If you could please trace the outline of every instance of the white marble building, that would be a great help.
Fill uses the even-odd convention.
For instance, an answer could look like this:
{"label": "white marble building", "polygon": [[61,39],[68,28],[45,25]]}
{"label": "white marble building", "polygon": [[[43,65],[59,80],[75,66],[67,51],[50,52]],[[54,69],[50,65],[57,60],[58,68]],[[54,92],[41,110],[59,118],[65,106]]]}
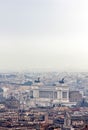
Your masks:
{"label": "white marble building", "polygon": [[33,92],[33,98],[35,98],[37,102],[38,101],[45,101],[43,100],[51,101],[51,99],[53,103],[64,103],[69,102],[69,87],[64,85],[59,85],[55,86],[47,86],[43,87],[45,86],[41,87],[37,86],[32,87],[31,91]]}

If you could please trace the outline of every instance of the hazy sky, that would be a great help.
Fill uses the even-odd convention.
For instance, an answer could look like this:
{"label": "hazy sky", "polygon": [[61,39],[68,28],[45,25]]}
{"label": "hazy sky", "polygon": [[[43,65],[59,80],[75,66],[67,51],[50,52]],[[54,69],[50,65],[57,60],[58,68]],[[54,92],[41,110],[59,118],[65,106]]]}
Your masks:
{"label": "hazy sky", "polygon": [[18,70],[16,71],[29,70],[39,70],[46,71],[44,70],[72,71],[88,71],[88,0],[0,0],[0,71],[13,70],[13,71]]}

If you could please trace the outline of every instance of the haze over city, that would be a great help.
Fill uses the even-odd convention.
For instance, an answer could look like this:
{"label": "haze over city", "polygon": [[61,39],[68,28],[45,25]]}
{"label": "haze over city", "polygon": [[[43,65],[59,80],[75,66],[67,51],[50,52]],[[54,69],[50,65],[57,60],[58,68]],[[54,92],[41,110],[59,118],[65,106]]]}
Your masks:
{"label": "haze over city", "polygon": [[13,0],[15,1],[9,0],[0,0],[0,71],[20,71],[27,70],[31,71],[32,70],[37,71],[41,70],[42,71],[46,71],[50,70],[55,71],[88,71],[88,1],[86,0],[31,0]]}

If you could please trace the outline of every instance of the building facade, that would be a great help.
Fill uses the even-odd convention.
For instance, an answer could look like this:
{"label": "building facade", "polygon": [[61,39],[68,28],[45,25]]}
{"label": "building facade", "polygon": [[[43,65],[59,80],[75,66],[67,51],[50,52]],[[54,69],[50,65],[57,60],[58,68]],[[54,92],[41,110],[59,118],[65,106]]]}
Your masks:
{"label": "building facade", "polygon": [[53,100],[53,102],[61,102],[61,103],[63,102],[67,103],[65,102],[69,102],[69,87],[64,85],[61,85],[57,86],[50,86],[40,87],[36,86],[32,87],[31,92],[32,94],[33,92],[33,98],[36,98],[34,99],[39,100],[40,98],[40,100],[44,99],[47,100],[45,99],[49,100]]}

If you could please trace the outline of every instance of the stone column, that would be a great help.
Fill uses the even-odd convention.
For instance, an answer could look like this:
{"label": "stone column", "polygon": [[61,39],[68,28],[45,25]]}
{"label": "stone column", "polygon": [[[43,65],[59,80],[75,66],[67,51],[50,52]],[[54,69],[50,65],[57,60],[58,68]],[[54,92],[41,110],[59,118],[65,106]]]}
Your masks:
{"label": "stone column", "polygon": [[67,100],[69,103],[69,89],[67,92]]}
{"label": "stone column", "polygon": [[57,97],[58,101],[60,101],[61,103],[62,99],[62,92],[63,91],[59,90],[57,92]]}

